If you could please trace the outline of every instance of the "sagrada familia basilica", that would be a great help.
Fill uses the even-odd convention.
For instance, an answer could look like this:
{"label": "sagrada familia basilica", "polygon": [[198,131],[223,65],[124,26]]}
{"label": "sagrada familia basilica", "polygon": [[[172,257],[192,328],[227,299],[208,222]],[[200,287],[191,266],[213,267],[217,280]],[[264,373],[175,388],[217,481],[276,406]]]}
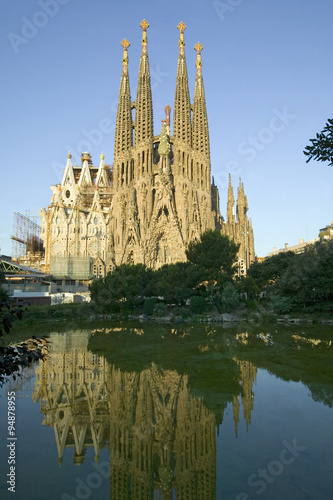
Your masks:
{"label": "sagrada familia basilica", "polygon": [[102,153],[99,166],[94,166],[89,152],[82,153],[82,165],[73,165],[69,153],[61,184],[51,186],[53,197],[47,210],[41,209],[42,236],[45,247],[45,271],[57,277],[66,277],[74,279],[86,279],[93,276],[103,276],[117,265],[124,263],[142,263],[151,268],[186,260],[185,250],[191,240],[199,239],[201,234],[208,229],[217,229],[240,244],[238,270],[243,276],[255,257],[252,225],[247,215],[248,207],[243,184],[239,183],[236,207],[230,177],[229,182],[226,221],[220,214],[218,188],[211,179],[211,166],[208,122],[202,73],[201,44],[196,43],[196,75],[193,104],[191,103],[185,54],[184,23],[178,25],[180,36],[173,118],[173,126],[171,131],[171,106],[166,106],[160,135],[154,135],[153,124],[153,106],[147,44],[148,23],[144,20],[140,25],[142,29],[142,47],[140,60],[136,100],[131,100],[128,63],[129,42],[125,38],[121,43],[123,50],[122,67],[115,134],[113,167],[106,164]]}

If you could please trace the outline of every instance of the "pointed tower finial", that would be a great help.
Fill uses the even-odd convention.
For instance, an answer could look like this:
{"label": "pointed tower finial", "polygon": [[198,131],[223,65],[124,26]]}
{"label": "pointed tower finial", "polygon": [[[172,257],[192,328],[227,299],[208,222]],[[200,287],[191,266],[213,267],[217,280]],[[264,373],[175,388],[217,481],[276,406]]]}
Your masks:
{"label": "pointed tower finial", "polygon": [[202,49],[203,51],[203,47],[199,42],[194,46],[194,50],[196,50],[197,54],[196,60],[197,76],[201,77],[202,73],[201,66],[202,68],[201,53]]}
{"label": "pointed tower finial", "polygon": [[186,28],[186,26],[182,20],[178,25],[177,28],[180,32],[182,34],[183,34]]}
{"label": "pointed tower finial", "polygon": [[145,55],[147,52],[147,30],[149,26],[149,24],[145,19],[140,23],[140,27],[143,29],[142,38],[142,51]]}
{"label": "pointed tower finial", "polygon": [[147,30],[149,27],[149,22],[144,19],[140,24],[140,28],[144,29],[143,30],[142,38],[146,38],[147,34]]}
{"label": "pointed tower finial", "polygon": [[184,22],[180,22],[177,27],[177,28],[180,32],[179,46],[182,47],[186,46],[185,45],[184,36],[184,32],[186,28],[186,24],[185,26]]}
{"label": "pointed tower finial", "polygon": [[100,159],[103,160],[105,159],[104,153],[102,152],[100,156]]}
{"label": "pointed tower finial", "polygon": [[73,171],[71,159],[72,157],[70,150],[67,155],[67,161],[63,176],[62,182],[61,185],[62,187],[67,184],[69,184],[73,186],[75,185],[75,179]]}
{"label": "pointed tower finial", "polygon": [[126,38],[122,40],[121,45],[123,48],[123,61],[122,59],[123,67],[123,74],[127,75],[128,73],[128,54],[127,50],[130,45],[129,41]]}

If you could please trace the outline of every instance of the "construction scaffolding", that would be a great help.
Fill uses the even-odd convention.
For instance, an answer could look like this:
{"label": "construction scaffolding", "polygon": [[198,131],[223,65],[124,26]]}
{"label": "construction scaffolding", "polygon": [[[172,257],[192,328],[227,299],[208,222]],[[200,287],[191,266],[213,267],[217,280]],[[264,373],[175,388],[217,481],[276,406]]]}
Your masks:
{"label": "construction scaffolding", "polygon": [[29,211],[26,211],[26,216],[14,211],[13,230],[13,235],[11,236],[12,242],[12,257],[17,260],[21,257],[29,254],[34,255],[43,253],[43,243],[40,237],[41,232],[41,228],[37,221],[39,221],[39,216],[32,216]]}

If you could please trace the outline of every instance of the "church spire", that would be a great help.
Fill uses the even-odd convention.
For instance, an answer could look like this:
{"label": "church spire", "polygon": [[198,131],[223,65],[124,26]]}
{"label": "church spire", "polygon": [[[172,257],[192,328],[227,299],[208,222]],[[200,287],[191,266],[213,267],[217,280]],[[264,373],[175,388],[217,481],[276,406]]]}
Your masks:
{"label": "church spire", "polygon": [[197,52],[196,63],[196,74],[194,98],[193,109],[193,117],[192,128],[193,132],[192,139],[193,149],[200,152],[208,159],[210,159],[210,152],[209,137],[208,122],[204,88],[202,76],[202,70],[201,51],[203,50],[203,46],[199,43],[197,43],[194,48]]}
{"label": "church spire", "polygon": [[231,176],[229,173],[229,184],[228,191],[227,210],[227,223],[230,224],[234,225],[235,223],[235,209],[234,205],[235,203],[233,191],[233,188],[231,184]]}
{"label": "church spire", "polygon": [[181,141],[191,147],[191,107],[188,82],[188,77],[185,56],[185,51],[184,32],[186,28],[185,24],[182,21],[177,27],[180,32],[178,65],[177,70],[176,89],[175,96],[174,113],[173,136],[175,141]]}
{"label": "church spire", "polygon": [[237,196],[237,223],[239,224],[243,224],[246,222],[247,218],[247,213],[248,209],[247,198],[244,191],[244,185],[241,181],[241,178],[239,178],[239,184]]}
{"label": "church spire", "polygon": [[74,186],[75,185],[75,181],[73,169],[71,160],[72,156],[70,151],[69,150],[67,157],[67,162],[62,181],[61,185],[62,187],[66,185],[67,184]]}
{"label": "church spire", "polygon": [[132,175],[130,163],[131,151],[133,144],[133,136],[132,132],[133,128],[131,108],[131,101],[128,70],[128,54],[127,50],[130,45],[129,40],[125,39],[121,42],[123,48],[122,71],[118,103],[116,122],[115,140],[114,149],[114,184],[116,188],[124,184],[127,184],[132,177]]}
{"label": "church spire", "polygon": [[126,38],[121,43],[123,50],[122,71],[118,103],[115,138],[114,152],[115,160],[120,153],[130,150],[129,149],[133,146],[132,133],[132,126],[131,103],[128,69],[128,52],[127,50],[130,44]]}
{"label": "church spire", "polygon": [[152,101],[151,88],[149,64],[147,48],[147,30],[149,26],[147,21],[143,20],[140,25],[143,31],[142,34],[142,47],[140,60],[137,93],[135,108],[135,146],[145,143],[152,143],[153,139],[153,116]]}

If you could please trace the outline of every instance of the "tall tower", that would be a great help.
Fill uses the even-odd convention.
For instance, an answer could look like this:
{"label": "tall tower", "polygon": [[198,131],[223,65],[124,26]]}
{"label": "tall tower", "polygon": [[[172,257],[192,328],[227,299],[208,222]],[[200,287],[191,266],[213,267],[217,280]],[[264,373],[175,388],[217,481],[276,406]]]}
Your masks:
{"label": "tall tower", "polygon": [[114,147],[114,186],[116,190],[120,189],[123,185],[128,185],[133,175],[133,169],[131,163],[131,158],[133,143],[133,136],[132,132],[133,128],[131,108],[131,100],[129,79],[128,70],[128,48],[130,44],[126,38],[121,43],[123,49],[122,72],[119,93]]}
{"label": "tall tower", "polygon": [[203,46],[198,42],[193,49],[197,52],[196,61],[196,73],[194,97],[193,108],[192,131],[192,149],[191,172],[191,179],[199,193],[201,232],[213,227],[214,219],[213,221],[211,202],[211,177],[210,150],[208,122],[205,95],[202,74],[202,66],[201,53]]}
{"label": "tall tower", "polygon": [[132,157],[133,143],[133,130],[132,111],[128,67],[128,48],[130,45],[129,40],[125,39],[120,43],[123,48],[122,70],[119,93],[115,135],[114,148],[113,187],[113,195],[111,215],[109,227],[109,252],[116,265],[122,257],[125,240],[125,227],[123,222],[126,218],[126,199],[128,199],[128,193],[130,184],[134,176],[134,166]]}
{"label": "tall tower", "polygon": [[184,163],[184,157],[182,153],[189,153],[191,146],[192,139],[191,132],[191,108],[186,61],[185,56],[185,49],[184,32],[186,28],[184,23],[180,22],[177,27],[180,32],[179,45],[179,51],[177,71],[175,96],[174,107],[173,137],[174,139],[174,152],[179,167],[181,163]]}
{"label": "tall tower", "polygon": [[[195,227],[190,227],[193,217],[198,220],[197,210],[195,216],[191,207],[196,196],[190,184],[193,179],[192,140],[191,106],[185,52],[184,32],[186,28],[184,23],[180,22],[177,27],[180,33],[179,40],[179,52],[178,59],[173,119],[173,172],[175,188],[175,201],[185,244],[191,239],[199,237],[200,232]],[[191,166],[192,168],[192,177],[191,174]]]}
{"label": "tall tower", "polygon": [[239,184],[237,202],[237,215],[238,233],[237,238],[240,245],[238,256],[240,266],[240,270],[243,275],[246,275],[246,271],[250,265],[254,262],[254,245],[252,223],[247,216],[248,208],[248,204],[244,189],[244,185],[239,178]]}
{"label": "tall tower", "polygon": [[210,150],[209,137],[208,122],[206,104],[202,73],[201,51],[203,50],[203,46],[199,43],[197,43],[194,48],[197,52],[196,63],[196,72],[195,87],[193,108],[192,139],[193,151],[195,152],[198,159],[200,158],[202,163],[208,168],[205,176],[200,176],[200,184],[206,186],[210,183]]}
{"label": "tall tower", "polygon": [[222,225],[222,233],[226,235],[240,245],[238,256],[238,275],[246,275],[246,271],[255,259],[254,242],[252,224],[247,215],[248,209],[248,204],[244,189],[244,185],[240,178],[237,195],[236,210],[236,217],[235,214],[235,210],[233,190],[231,183],[231,177],[229,173],[229,182],[227,208],[227,219],[226,223]]}
{"label": "tall tower", "polygon": [[150,74],[147,47],[147,30],[149,26],[147,21],[143,20],[140,25],[142,29],[142,46],[140,59],[138,80],[137,93],[135,104],[135,148],[136,170],[136,179],[143,175],[150,174],[152,170],[153,134],[153,113]]}
{"label": "tall tower", "polygon": [[232,184],[231,183],[231,175],[229,174],[228,196],[227,199],[227,207],[226,234],[230,237],[228,238],[235,239],[236,237],[236,225],[235,206],[235,202]]}
{"label": "tall tower", "polygon": [[134,135],[135,139],[134,146],[133,157],[135,168],[135,180],[139,181],[136,186],[136,192],[138,208],[138,216],[141,222],[141,239],[145,238],[148,222],[151,215],[152,207],[152,183],[153,179],[152,175],[153,165],[153,140],[154,136],[153,127],[153,111],[150,73],[147,46],[147,30],[149,26],[148,21],[144,20],[139,24],[142,29],[142,44],[140,60],[136,100],[134,105],[135,107],[135,118]]}

